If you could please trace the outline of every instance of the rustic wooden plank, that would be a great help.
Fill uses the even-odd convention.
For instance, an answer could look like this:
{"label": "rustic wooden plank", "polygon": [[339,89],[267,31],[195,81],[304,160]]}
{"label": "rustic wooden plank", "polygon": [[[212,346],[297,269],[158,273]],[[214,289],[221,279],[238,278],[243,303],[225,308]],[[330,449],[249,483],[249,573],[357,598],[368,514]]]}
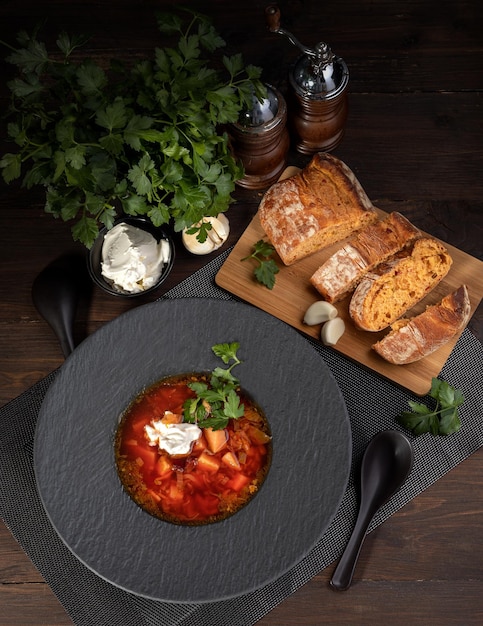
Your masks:
{"label": "rustic wooden plank", "polygon": [[24,584],[0,584],[0,605],[2,609],[0,616],[0,625],[5,626],[72,626],[73,622],[66,613],[64,609],[50,589],[46,584],[22,583]]}
{"label": "rustic wooden plank", "polygon": [[[348,64],[351,77],[351,90],[360,93],[382,92],[386,93],[480,90],[479,78],[483,73],[483,44],[480,33],[483,26],[483,7],[472,0],[456,3],[415,1],[403,3],[374,0],[370,3],[346,2],[342,9],[338,0],[327,0],[322,11],[318,2],[301,3],[288,1],[278,3],[282,12],[282,24],[291,31],[307,46],[313,47],[320,41],[326,41]],[[43,24],[42,32],[52,48],[59,30],[93,34],[85,52],[97,59],[112,56],[133,60],[151,50],[161,39],[154,17],[163,6],[154,0],[131,2],[117,0],[115,4],[108,2],[65,2],[33,3],[23,0],[24,10],[10,0],[0,7],[1,38],[14,43],[14,35],[21,29],[31,30],[39,23]],[[281,36],[270,33],[265,27],[264,9],[266,5],[253,0],[242,3],[224,3],[222,16],[216,9],[211,11],[203,0],[192,0],[189,6],[211,15],[227,43],[227,53],[241,52],[247,61],[263,66],[266,81],[276,84],[286,81],[286,71],[301,52]],[[133,10],[142,29],[132,28]],[[467,61],[469,52],[472,56],[471,67]]]}
{"label": "rustic wooden plank", "polygon": [[0,608],[0,625],[5,626],[27,625],[38,626],[71,626],[72,622],[56,597],[41,575],[12,536],[6,526],[0,522]]}
{"label": "rustic wooden plank", "polygon": [[42,576],[30,561],[25,559],[25,554],[19,544],[15,541],[7,527],[2,523],[0,526],[0,585],[27,583],[25,582],[36,583],[41,583],[45,581]]}
{"label": "rustic wooden plank", "polygon": [[[351,599],[334,596],[332,591],[322,592],[317,581],[312,581],[284,603],[283,611],[276,608],[264,618],[258,622],[256,626],[280,626],[288,623],[300,626],[311,626],[328,623],[332,626],[355,624],[359,626],[373,626],[377,624],[389,624],[393,626],[422,625],[450,623],[467,626],[479,626],[483,617],[483,612],[477,608],[481,603],[482,584],[478,581],[451,582],[451,592],[448,593],[448,581],[425,583],[417,581],[408,583],[394,582],[369,582],[361,584],[358,589],[354,589],[344,592]],[[455,616],[455,621],[448,621],[448,615]],[[328,615],[331,622],[326,622]]]}
{"label": "rustic wooden plank", "polygon": [[[395,0],[347,1],[280,0],[286,26],[308,46],[325,39],[347,62],[351,73],[349,118],[345,137],[336,154],[351,166],[374,202],[384,210],[403,210],[419,227],[481,259],[483,135],[481,97],[483,4],[476,1]],[[353,589],[337,596],[327,588],[331,568],[316,577],[262,620],[260,626],[335,624],[463,624],[471,626],[482,622],[482,486],[483,451],[479,451],[418,497],[367,539]],[[38,316],[30,301],[30,285],[37,271],[57,255],[73,248],[68,228],[43,214],[41,193],[0,185],[0,246],[2,289],[0,304],[0,404],[10,400],[61,363],[63,358],[51,331]],[[0,5],[0,39],[11,41],[20,28],[32,29],[38,21],[46,20],[45,32],[52,42],[60,29],[93,33],[86,51],[105,63],[107,57],[130,59],[142,56],[161,40],[152,14],[168,4],[157,0],[50,0],[40,3],[29,0],[5,0]],[[264,79],[286,89],[288,67],[298,53],[285,39],[266,32],[263,16],[265,4],[255,0],[238,3],[192,0],[189,4],[213,16],[227,42],[227,52],[242,52],[248,61],[264,66]],[[58,602],[5,527],[0,524],[0,626],[51,624],[71,625]],[[124,305],[95,291],[89,313],[82,312],[78,332],[90,332],[124,310]],[[234,229],[248,223],[256,210],[258,193],[239,193],[244,200],[232,209]],[[181,249],[179,263],[166,287],[183,278],[182,264],[191,272],[205,260],[188,260]],[[4,110],[8,97],[5,81],[12,69],[0,61],[0,110]],[[476,335],[482,326],[481,306],[471,323]],[[293,155],[294,164],[305,165],[305,157]],[[0,142],[5,136],[0,124]]]}

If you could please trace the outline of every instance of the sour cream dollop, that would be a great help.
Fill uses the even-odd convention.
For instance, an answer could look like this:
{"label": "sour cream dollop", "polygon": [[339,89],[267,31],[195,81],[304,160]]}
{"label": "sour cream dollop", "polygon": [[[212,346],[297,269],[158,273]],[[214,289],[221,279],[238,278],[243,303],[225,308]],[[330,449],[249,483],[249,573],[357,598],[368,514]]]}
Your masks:
{"label": "sour cream dollop", "polygon": [[102,250],[101,272],[104,278],[113,284],[114,288],[121,292],[130,293],[139,293],[155,285],[161,274],[164,266],[170,259],[170,248],[168,242],[162,238],[159,244],[152,234],[140,228],[121,222],[108,231],[105,235]]}
{"label": "sour cream dollop", "polygon": [[196,424],[182,423],[178,423],[166,424],[161,421],[153,420],[149,425],[145,425],[144,429],[150,446],[158,446],[159,450],[164,450],[170,454],[186,454],[190,452],[193,442],[197,441],[201,434],[201,430]]}

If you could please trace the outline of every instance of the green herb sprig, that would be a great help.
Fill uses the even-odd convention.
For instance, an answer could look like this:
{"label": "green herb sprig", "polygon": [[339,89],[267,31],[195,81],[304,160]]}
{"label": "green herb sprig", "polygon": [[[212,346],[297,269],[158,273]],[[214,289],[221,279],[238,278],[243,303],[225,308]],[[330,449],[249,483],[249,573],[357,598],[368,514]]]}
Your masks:
{"label": "green herb sprig", "polygon": [[[157,227],[172,221],[175,232],[198,224],[203,217],[215,216],[229,207],[236,181],[243,176],[243,167],[233,158],[223,125],[237,121],[241,111],[251,105],[253,93],[261,100],[267,91],[260,80],[261,68],[244,64],[241,54],[230,56],[218,54],[225,43],[207,17],[181,8],[181,15],[173,13],[158,15],[157,22],[164,41],[174,45],[156,48],[151,56],[130,65],[114,59],[106,66],[73,53],[87,42],[86,37],[60,34],[53,52],[34,34],[19,33],[16,47],[5,44],[11,51],[6,60],[15,66],[19,74],[7,84],[11,92],[7,132],[16,147],[0,158],[0,169],[6,184],[21,177],[25,187],[43,186],[46,191],[45,212],[72,224],[72,236],[90,248],[102,224],[111,227],[118,214],[146,215]],[[200,237],[207,238],[205,226]]]}
{"label": "green herb sprig", "polygon": [[237,352],[240,346],[239,342],[215,344],[211,349],[226,365],[232,361],[228,368],[217,367],[212,371],[209,383],[195,382],[188,385],[196,394],[196,398],[187,400],[184,405],[184,422],[195,423],[201,428],[211,427],[215,431],[226,427],[230,419],[238,419],[244,415],[244,407],[237,392],[239,381],[232,373],[232,369],[241,362],[237,356]]}
{"label": "green herb sprig", "polygon": [[246,257],[243,258],[242,261],[253,259],[258,263],[254,270],[254,274],[258,282],[271,290],[273,289],[276,279],[276,274],[280,271],[274,259],[270,257],[275,253],[275,248],[269,243],[261,239],[254,244],[252,253]]}
{"label": "green herb sprig", "polygon": [[402,425],[410,430],[416,435],[427,433],[434,435],[447,435],[457,432],[461,427],[461,423],[458,412],[458,407],[465,401],[461,391],[453,387],[446,382],[437,378],[433,378],[431,388],[429,395],[436,401],[434,408],[430,408],[424,404],[411,401],[408,402],[413,412],[404,411],[397,417],[397,421]]}

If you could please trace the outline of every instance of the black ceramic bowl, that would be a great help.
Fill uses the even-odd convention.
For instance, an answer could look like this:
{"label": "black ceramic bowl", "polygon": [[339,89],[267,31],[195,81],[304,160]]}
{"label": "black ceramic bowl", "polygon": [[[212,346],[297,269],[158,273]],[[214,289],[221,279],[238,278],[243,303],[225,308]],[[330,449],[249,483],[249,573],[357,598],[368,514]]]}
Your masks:
{"label": "black ceramic bowl", "polygon": [[131,298],[141,296],[151,292],[158,288],[167,278],[173,266],[175,254],[175,248],[172,240],[163,229],[153,225],[151,221],[144,217],[128,216],[123,216],[114,221],[114,226],[120,223],[126,223],[146,231],[152,234],[158,242],[163,239],[168,242],[170,250],[170,257],[168,262],[164,266],[157,282],[151,287],[145,290],[135,293],[122,292],[117,289],[107,280],[103,276],[101,271],[102,253],[102,249],[105,235],[109,230],[105,227],[100,230],[99,234],[89,252],[88,261],[88,267],[89,273],[94,283],[106,292],[112,295],[127,298]]}

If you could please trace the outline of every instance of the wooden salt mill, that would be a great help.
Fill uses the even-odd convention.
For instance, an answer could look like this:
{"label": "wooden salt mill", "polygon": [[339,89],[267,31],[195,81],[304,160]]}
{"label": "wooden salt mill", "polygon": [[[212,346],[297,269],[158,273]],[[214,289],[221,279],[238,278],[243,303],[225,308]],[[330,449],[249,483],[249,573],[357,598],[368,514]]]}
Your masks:
{"label": "wooden salt mill", "polygon": [[277,5],[269,5],[265,11],[267,24],[270,31],[287,37],[291,43],[300,49],[303,53],[297,60],[289,73],[289,80],[293,98],[287,98],[289,123],[295,136],[296,148],[300,153],[311,154],[321,151],[330,151],[338,145],[343,137],[347,116],[347,90],[349,78],[349,71],[343,59],[334,55],[326,43],[318,43],[313,50],[301,44],[291,33],[280,27],[280,11]]}
{"label": "wooden salt mill", "polygon": [[237,181],[237,185],[251,189],[259,189],[269,186],[277,180],[284,169],[286,164],[286,159],[290,144],[289,134],[286,127],[287,117],[287,105],[281,93],[274,87],[270,85],[265,85],[267,90],[266,98],[260,102],[254,94],[252,100],[252,108],[243,112],[240,116],[238,123],[230,125],[228,131],[232,148],[237,158],[242,162],[245,172],[243,178]]}

